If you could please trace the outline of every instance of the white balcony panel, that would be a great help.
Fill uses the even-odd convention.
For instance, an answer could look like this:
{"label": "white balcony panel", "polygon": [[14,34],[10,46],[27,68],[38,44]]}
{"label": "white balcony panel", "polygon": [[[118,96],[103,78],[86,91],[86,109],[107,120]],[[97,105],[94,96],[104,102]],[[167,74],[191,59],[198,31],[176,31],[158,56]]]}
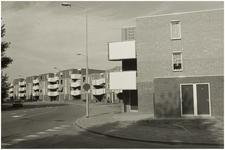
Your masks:
{"label": "white balcony panel", "polygon": [[81,74],[72,74],[71,77],[71,79],[81,79]]}
{"label": "white balcony panel", "polygon": [[15,94],[11,93],[10,92],[9,97],[13,97],[14,95]]}
{"label": "white balcony panel", "polygon": [[105,89],[94,89],[93,91],[92,89],[92,94],[95,95],[100,95],[105,94]]}
{"label": "white balcony panel", "polygon": [[81,95],[81,91],[79,90],[74,90],[76,91],[71,91],[71,95],[75,96],[80,95]]}
{"label": "white balcony panel", "polygon": [[58,96],[60,94],[57,92],[48,92],[48,96]]}
{"label": "white balcony panel", "polygon": [[112,90],[136,90],[136,71],[125,71],[123,72],[110,72],[109,77],[109,89]]}
{"label": "white balcony panel", "polygon": [[55,89],[59,88],[59,84],[56,84],[52,85],[48,85],[48,89]]}
{"label": "white balcony panel", "polygon": [[33,86],[33,90],[39,90],[39,86]]}
{"label": "white balcony panel", "polygon": [[50,77],[52,78],[48,78],[48,82],[57,82],[59,79],[59,77]]}
{"label": "white balcony panel", "polygon": [[122,93],[124,92],[121,90],[115,90],[114,92],[117,94]]}
{"label": "white balcony panel", "polygon": [[18,93],[19,98],[20,97],[24,97],[25,95],[25,93]]}
{"label": "white balcony panel", "polygon": [[81,82],[79,81],[71,83],[71,87],[77,87],[81,86]]}
{"label": "white balcony panel", "polygon": [[13,88],[11,88],[10,87],[9,92],[13,92]]}
{"label": "white balcony panel", "polygon": [[27,83],[24,81],[20,82],[19,83],[20,86],[23,86]]}
{"label": "white balcony panel", "polygon": [[102,79],[98,79],[92,80],[92,85],[101,85],[105,83],[105,78],[100,78]]}
{"label": "white balcony panel", "polygon": [[39,96],[39,92],[35,92],[34,94],[33,92],[33,96]]}
{"label": "white balcony panel", "polygon": [[131,59],[135,59],[136,57],[135,45],[135,41],[127,41],[123,42],[119,42],[109,43],[108,49],[109,47],[108,54],[109,60],[114,60]]}
{"label": "white balcony panel", "polygon": [[38,78],[34,80],[33,79],[33,84],[35,84],[39,83],[39,79]]}
{"label": "white balcony panel", "polygon": [[24,86],[23,88],[19,88],[19,91],[25,91],[26,89]]}

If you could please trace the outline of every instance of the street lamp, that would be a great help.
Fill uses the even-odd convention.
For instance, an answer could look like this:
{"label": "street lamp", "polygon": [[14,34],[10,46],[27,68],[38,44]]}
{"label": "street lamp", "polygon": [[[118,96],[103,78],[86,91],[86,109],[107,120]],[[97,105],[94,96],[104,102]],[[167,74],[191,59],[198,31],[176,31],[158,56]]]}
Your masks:
{"label": "street lamp", "polygon": [[[86,57],[86,84],[88,84],[88,21],[87,12],[86,8],[78,5],[73,4],[75,6],[81,8],[85,10],[86,18],[86,55],[87,56],[83,55],[84,56]],[[89,105],[88,94],[88,90],[86,90],[86,116],[88,119],[89,115]],[[72,4],[71,3],[62,3],[62,6],[70,6],[71,8]],[[83,54],[76,54],[78,55],[82,55]]]}
{"label": "street lamp", "polygon": [[53,68],[56,69],[60,71],[60,69],[56,67]]}

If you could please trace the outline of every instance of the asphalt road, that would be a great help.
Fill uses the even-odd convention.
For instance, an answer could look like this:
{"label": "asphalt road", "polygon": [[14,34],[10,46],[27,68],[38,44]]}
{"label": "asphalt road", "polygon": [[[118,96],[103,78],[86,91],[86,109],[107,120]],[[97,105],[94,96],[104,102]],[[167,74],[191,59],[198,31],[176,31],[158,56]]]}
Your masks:
{"label": "asphalt road", "polygon": [[[191,148],[194,146],[188,145],[173,145],[139,142],[132,141],[114,138],[109,137],[92,133],[76,127],[75,123],[76,119],[85,115],[85,107],[78,105],[71,104],[53,103],[46,103],[34,102],[29,104],[25,104],[23,109],[13,109],[2,111],[2,128],[1,133],[2,139],[1,148],[17,149],[26,148],[61,148],[59,149],[68,148],[133,148]],[[200,145],[199,148],[203,148]],[[193,147],[196,148],[196,145]]]}

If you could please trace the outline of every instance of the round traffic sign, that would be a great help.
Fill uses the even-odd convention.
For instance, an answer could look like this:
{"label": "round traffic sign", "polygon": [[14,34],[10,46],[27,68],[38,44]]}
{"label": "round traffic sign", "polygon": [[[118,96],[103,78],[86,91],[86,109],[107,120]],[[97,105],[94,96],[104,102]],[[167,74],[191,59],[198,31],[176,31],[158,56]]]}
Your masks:
{"label": "round traffic sign", "polygon": [[83,85],[84,90],[88,91],[90,88],[90,84],[86,83]]}

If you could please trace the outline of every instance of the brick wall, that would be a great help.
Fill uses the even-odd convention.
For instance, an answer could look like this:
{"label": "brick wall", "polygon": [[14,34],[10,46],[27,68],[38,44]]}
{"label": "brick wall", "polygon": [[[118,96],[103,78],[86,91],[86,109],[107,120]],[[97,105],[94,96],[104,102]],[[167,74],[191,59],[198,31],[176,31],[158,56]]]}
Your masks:
{"label": "brick wall", "polygon": [[155,117],[181,117],[181,110],[180,89],[180,84],[193,83],[193,84],[198,83],[209,83],[211,106],[211,116],[224,116],[224,85],[224,76],[200,76],[198,77],[184,77],[162,78],[155,78],[154,81],[154,89],[155,97],[154,101],[155,105],[154,112],[155,110]]}
{"label": "brick wall", "polygon": [[[151,106],[153,103],[153,77],[160,77],[183,76],[208,75],[223,75],[224,71],[224,64],[223,66],[224,58],[224,47],[223,43],[224,39],[224,19],[223,9],[219,10],[215,10],[196,12],[164,15],[141,18],[137,18],[136,37],[137,65],[138,78],[137,76],[138,93],[139,111],[144,112],[152,112],[154,111],[149,109],[155,109]],[[172,69],[172,51],[181,51],[182,53],[183,70],[180,72],[174,72]],[[170,24],[171,20],[179,20],[181,23],[181,40],[171,40],[171,33]],[[145,106],[149,104],[149,107]]]}

